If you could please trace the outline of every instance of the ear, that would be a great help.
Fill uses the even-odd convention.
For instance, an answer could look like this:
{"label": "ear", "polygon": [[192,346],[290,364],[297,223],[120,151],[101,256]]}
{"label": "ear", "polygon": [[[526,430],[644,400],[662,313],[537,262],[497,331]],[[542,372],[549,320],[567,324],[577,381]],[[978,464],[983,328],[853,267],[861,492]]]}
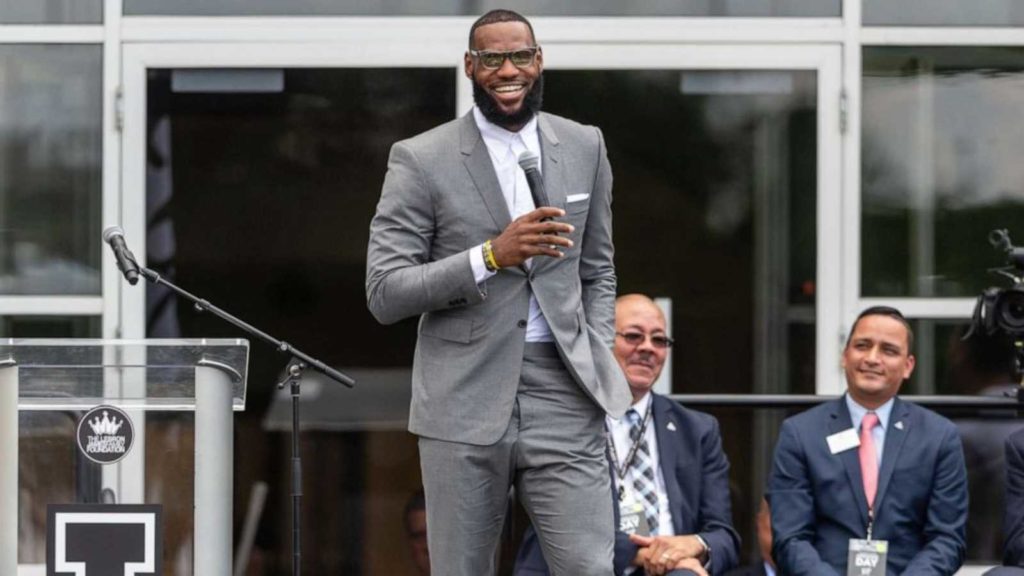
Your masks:
{"label": "ear", "polygon": [[908,379],[911,375],[916,364],[916,358],[912,355],[908,355],[905,365],[904,369],[903,378],[904,380]]}
{"label": "ear", "polygon": [[473,62],[471,54],[467,51],[464,55],[464,73],[466,77],[472,79],[473,77]]}
{"label": "ear", "polygon": [[542,48],[538,45],[537,51],[536,58],[535,62],[538,67],[539,71],[543,71],[543,52]]}

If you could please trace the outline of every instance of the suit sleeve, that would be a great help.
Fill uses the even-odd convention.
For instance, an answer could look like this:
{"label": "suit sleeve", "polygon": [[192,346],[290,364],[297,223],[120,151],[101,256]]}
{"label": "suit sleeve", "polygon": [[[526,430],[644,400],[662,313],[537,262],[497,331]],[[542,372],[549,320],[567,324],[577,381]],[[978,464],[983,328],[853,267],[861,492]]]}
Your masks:
{"label": "suit sleeve", "polygon": [[414,153],[405,143],[399,142],[392,147],[380,200],[371,224],[367,258],[367,276],[366,283],[368,307],[379,323],[390,324],[409,317],[459,304],[473,304],[481,302],[484,296],[475,282],[468,250],[434,261],[432,255],[432,245],[436,228],[432,190]]}
{"label": "suit sleeve", "polygon": [[597,136],[597,147],[598,161],[590,200],[591,204],[588,215],[583,239],[579,269],[584,309],[588,325],[595,330],[603,342],[611,347],[614,340],[614,302],[616,291],[616,278],[613,260],[614,250],[612,239],[612,174],[603,137],[599,129],[594,128]]}
{"label": "suit sleeve", "polygon": [[722,574],[736,566],[738,562],[740,539],[732,524],[731,503],[729,488],[729,463],[722,447],[720,432],[717,420],[712,419],[710,429],[702,436],[703,467],[701,496],[699,518],[699,534],[708,544],[711,550],[710,574]]}
{"label": "suit sleeve", "polygon": [[904,576],[945,574],[952,575],[960,568],[965,557],[966,525],[968,503],[967,480],[962,445],[956,429],[950,425],[942,441],[933,481],[932,492],[928,505],[924,533],[925,546],[911,559],[903,573]]}
{"label": "suit sleeve", "polygon": [[1021,446],[1014,441],[1018,436],[1014,434],[1007,438],[1005,445],[1006,471],[1006,486],[1004,528],[1004,564],[1008,566],[1024,566],[1024,456],[1021,452]]}
{"label": "suit sleeve", "polygon": [[785,421],[782,426],[774,457],[772,471],[769,479],[768,496],[770,507],[773,538],[772,554],[781,573],[793,576],[838,576],[831,566],[822,561],[812,542],[815,535],[815,516],[812,487],[805,453],[798,434],[792,421]]}

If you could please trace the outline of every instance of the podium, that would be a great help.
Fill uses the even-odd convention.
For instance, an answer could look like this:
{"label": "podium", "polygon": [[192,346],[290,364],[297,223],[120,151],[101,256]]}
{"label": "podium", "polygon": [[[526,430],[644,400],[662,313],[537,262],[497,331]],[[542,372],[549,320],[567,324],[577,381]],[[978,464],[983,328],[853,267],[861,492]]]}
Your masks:
{"label": "podium", "polygon": [[[189,541],[195,576],[223,576],[232,574],[233,412],[244,410],[249,341],[240,339],[152,340],[0,339],[0,454],[6,460],[0,468],[0,575],[18,575],[20,538],[23,564],[40,564],[39,543],[47,541],[39,510],[50,504],[160,504],[166,517],[182,518],[175,529],[187,557]],[[91,458],[78,440],[88,424],[101,433],[115,431],[124,418],[97,417],[83,422],[83,414],[101,404],[122,410],[134,432],[134,444],[117,463],[101,464]],[[185,488],[175,496],[165,487],[174,483]],[[186,497],[190,486],[195,498]],[[180,438],[193,430],[192,438]],[[19,468],[24,482],[19,487]]]}

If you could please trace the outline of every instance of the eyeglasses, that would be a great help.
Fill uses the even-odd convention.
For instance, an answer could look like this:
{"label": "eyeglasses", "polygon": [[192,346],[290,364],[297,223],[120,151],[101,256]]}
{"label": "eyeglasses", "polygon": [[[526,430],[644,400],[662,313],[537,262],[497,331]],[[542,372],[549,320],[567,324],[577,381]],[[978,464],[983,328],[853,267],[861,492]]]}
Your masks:
{"label": "eyeglasses", "polygon": [[616,332],[616,335],[622,337],[627,344],[631,346],[640,346],[649,337],[652,345],[658,349],[666,349],[671,347],[674,343],[673,339],[665,335],[658,334],[649,336],[643,332],[630,332],[622,333]]}
{"label": "eyeglasses", "polygon": [[485,69],[495,70],[501,68],[506,58],[512,62],[512,64],[518,68],[526,68],[530,66],[534,63],[539,46],[535,46],[508,52],[469,50],[469,53],[478,60]]}

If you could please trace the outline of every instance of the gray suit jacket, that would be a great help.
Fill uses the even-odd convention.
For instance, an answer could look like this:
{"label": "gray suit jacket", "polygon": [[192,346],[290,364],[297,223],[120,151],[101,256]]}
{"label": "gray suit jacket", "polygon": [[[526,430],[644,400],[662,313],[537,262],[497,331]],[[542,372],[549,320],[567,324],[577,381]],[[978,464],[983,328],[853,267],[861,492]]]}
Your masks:
{"label": "gray suit jacket", "polygon": [[601,131],[553,115],[539,114],[538,122],[543,157],[542,174],[551,204],[566,209],[565,220],[574,226],[573,245],[562,258],[536,257],[529,273],[520,268],[502,269],[478,288],[471,269],[469,250],[498,235],[512,221],[487,149],[471,113],[393,146],[381,196],[371,227],[367,261],[367,295],[370,311],[384,324],[420,315],[418,339],[413,364],[410,431],[424,437],[482,445],[495,443],[505,431],[512,411],[521,368],[530,291],[535,295],[571,374],[595,402],[618,418],[630,404],[628,387],[613,357],[615,279],[611,216],[611,174]]}

